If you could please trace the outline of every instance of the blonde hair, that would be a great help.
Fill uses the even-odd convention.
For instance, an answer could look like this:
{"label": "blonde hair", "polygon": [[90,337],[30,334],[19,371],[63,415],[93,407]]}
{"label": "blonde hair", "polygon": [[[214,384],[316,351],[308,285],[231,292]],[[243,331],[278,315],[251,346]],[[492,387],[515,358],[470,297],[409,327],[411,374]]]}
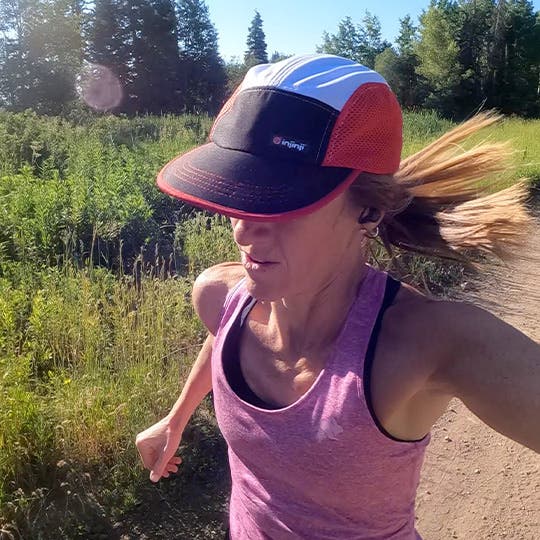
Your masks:
{"label": "blonde hair", "polygon": [[484,143],[465,150],[459,144],[481,129],[497,122],[502,117],[492,112],[484,112],[459,125],[420,151],[402,161],[396,174],[392,176],[361,173],[349,189],[349,194],[355,204],[375,208],[386,213],[380,225],[380,239],[391,256],[394,248],[455,260],[471,265],[475,255],[481,253],[506,259],[524,244],[533,221],[524,204],[528,196],[527,182],[523,180],[508,188],[495,191],[500,183],[494,175],[508,169],[512,151],[507,143]]}

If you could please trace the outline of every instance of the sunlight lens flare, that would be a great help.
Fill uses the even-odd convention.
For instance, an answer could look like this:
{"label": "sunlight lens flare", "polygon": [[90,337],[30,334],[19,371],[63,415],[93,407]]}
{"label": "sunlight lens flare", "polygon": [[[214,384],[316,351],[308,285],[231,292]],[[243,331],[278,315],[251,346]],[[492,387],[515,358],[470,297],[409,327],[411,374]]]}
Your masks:
{"label": "sunlight lens flare", "polygon": [[119,80],[109,68],[98,64],[87,63],[83,68],[77,78],[76,87],[79,97],[89,106],[94,109],[101,111],[105,111],[113,109],[121,103],[123,96],[122,86]]}

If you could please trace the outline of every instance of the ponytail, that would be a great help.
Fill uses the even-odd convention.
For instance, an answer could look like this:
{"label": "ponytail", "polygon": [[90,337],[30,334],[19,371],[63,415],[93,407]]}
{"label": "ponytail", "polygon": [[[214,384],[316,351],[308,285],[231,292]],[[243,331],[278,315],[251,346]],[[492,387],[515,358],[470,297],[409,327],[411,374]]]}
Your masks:
{"label": "ponytail", "polygon": [[392,247],[408,251],[469,263],[479,254],[493,255],[505,260],[524,244],[533,221],[525,206],[529,191],[524,180],[510,187],[496,191],[501,184],[496,175],[508,169],[512,151],[507,143],[483,143],[465,151],[459,144],[481,129],[497,122],[502,117],[492,112],[479,114],[448,132],[420,151],[402,161],[396,175],[390,176],[361,173],[350,188],[350,195],[355,203],[362,206],[370,206],[386,212],[380,227],[381,241],[392,256]]}

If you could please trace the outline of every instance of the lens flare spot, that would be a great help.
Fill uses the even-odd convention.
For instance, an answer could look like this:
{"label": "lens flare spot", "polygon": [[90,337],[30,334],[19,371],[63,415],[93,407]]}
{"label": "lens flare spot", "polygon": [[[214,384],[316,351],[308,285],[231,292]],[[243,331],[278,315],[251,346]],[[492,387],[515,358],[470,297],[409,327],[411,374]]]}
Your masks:
{"label": "lens flare spot", "polygon": [[102,111],[106,111],[114,109],[121,103],[123,96],[122,84],[110,69],[104,66],[97,64],[87,63],[78,76],[76,86],[77,92],[81,99],[89,106],[94,109]]}

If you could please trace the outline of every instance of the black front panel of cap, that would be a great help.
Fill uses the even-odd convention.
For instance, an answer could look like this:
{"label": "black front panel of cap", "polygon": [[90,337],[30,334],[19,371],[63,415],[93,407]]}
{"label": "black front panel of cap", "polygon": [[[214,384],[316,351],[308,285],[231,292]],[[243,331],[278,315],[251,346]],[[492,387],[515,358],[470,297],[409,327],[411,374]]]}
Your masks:
{"label": "black front panel of cap", "polygon": [[324,167],[287,160],[278,160],[262,157],[249,153],[225,149],[209,143],[178,158],[164,169],[164,181],[174,190],[223,207],[262,215],[289,212],[308,206],[320,200],[339,186],[350,173],[349,169],[333,167]]}
{"label": "black front panel of cap", "polygon": [[212,139],[214,143],[223,148],[238,150],[261,156],[314,164],[319,164],[323,161],[331,132],[338,114],[335,109],[313,98],[273,88],[261,87],[241,91],[236,97],[230,110],[219,119],[214,127]]}

